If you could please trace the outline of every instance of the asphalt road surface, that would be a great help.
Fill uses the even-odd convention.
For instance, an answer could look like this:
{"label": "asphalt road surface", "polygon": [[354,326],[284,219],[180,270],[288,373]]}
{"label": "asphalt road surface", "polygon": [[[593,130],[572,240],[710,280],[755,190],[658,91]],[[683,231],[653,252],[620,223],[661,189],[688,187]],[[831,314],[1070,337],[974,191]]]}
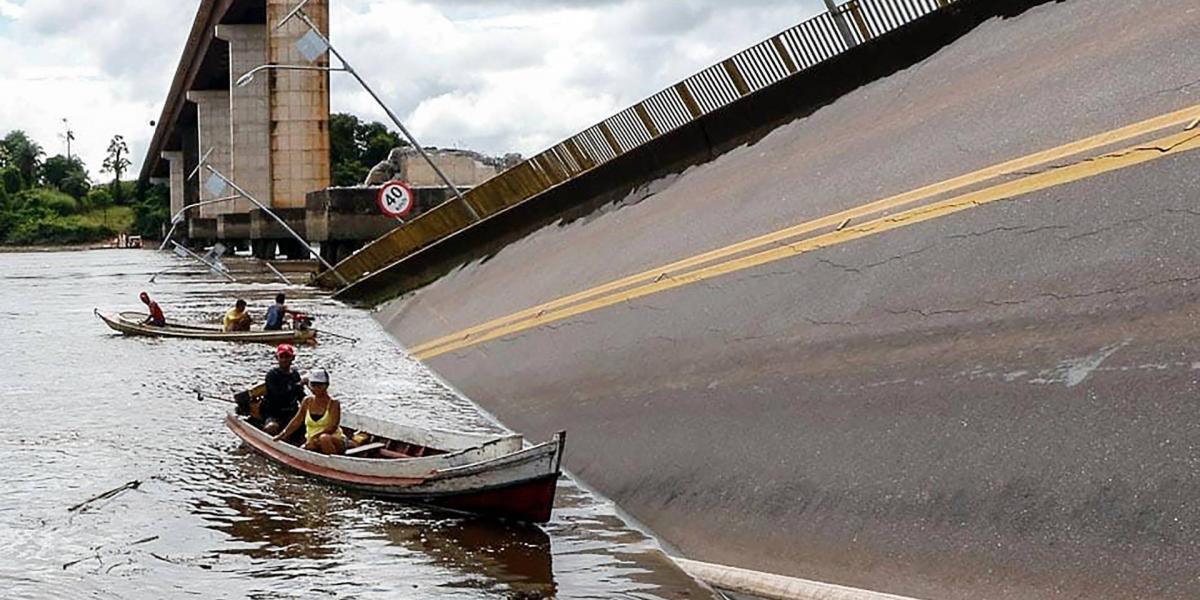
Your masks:
{"label": "asphalt road surface", "polygon": [[636,192],[625,202],[584,219],[547,228],[384,308],[378,316],[415,355],[513,428],[535,435],[569,429],[568,467],[691,558],[925,598],[1194,598],[1200,596],[1200,411],[1196,292],[1200,279],[1200,127],[1200,5],[1192,0],[1070,0],[987,23],[917,66],[873,83],[757,142]]}

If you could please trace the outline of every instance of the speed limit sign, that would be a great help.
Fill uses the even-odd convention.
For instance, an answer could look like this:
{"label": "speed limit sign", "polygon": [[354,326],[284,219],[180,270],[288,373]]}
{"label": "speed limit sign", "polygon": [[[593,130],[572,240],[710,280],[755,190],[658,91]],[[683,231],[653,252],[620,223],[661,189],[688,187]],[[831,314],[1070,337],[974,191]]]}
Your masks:
{"label": "speed limit sign", "polygon": [[399,219],[409,215],[415,203],[415,196],[412,189],[405,182],[396,180],[388,182],[381,187],[377,196],[377,202],[381,212],[390,217]]}

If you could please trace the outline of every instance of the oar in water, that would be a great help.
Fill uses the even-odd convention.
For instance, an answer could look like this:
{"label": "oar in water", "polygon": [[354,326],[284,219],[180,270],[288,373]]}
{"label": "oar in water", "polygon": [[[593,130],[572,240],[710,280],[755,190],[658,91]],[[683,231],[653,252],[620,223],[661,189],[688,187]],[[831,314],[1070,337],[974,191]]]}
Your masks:
{"label": "oar in water", "polygon": [[312,329],[320,335],[333,337],[342,339],[347,340],[353,343],[358,343],[360,340],[356,338],[335,333],[326,330],[320,329]]}
{"label": "oar in water", "polygon": [[232,404],[236,404],[236,401],[230,397],[200,390],[199,388],[192,389],[195,393],[198,401],[209,400],[218,401]]}

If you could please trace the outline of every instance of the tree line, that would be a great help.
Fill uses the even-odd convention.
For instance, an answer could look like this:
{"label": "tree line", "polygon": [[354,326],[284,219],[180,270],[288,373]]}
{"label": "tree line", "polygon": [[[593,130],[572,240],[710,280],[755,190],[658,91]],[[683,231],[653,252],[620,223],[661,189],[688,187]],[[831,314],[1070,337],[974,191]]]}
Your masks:
{"label": "tree line", "polygon": [[[169,224],[169,190],[165,185],[123,179],[131,166],[128,147],[122,135],[115,135],[110,142],[99,172],[106,176],[104,181],[93,181],[84,162],[77,156],[47,155],[43,147],[21,130],[13,130],[0,141],[0,244],[18,245],[67,244],[89,243],[111,238],[120,233],[131,233],[154,239],[160,235],[164,224]],[[331,179],[334,186],[354,186],[362,183],[372,167],[386,159],[392,149],[410,147],[406,140],[380,122],[366,122],[351,114],[331,114],[330,127]],[[482,161],[504,169],[521,160],[520,155],[511,154],[501,157],[477,156]]]}
{"label": "tree line", "polygon": [[19,129],[7,133],[0,141],[0,243],[11,245],[71,244],[90,243],[112,238],[119,233],[132,233],[150,237],[159,235],[162,224],[169,220],[169,193],[164,186],[138,183],[122,180],[131,165],[128,146],[121,134],[112,137],[99,172],[113,178],[104,182],[93,182],[83,161],[77,156],[56,155],[47,157],[43,147]]}

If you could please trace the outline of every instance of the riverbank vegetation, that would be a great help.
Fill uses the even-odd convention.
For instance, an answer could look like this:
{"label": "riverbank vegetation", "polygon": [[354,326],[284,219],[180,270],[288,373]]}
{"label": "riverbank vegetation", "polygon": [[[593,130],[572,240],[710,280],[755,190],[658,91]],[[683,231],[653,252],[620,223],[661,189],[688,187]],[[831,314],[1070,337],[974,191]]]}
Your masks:
{"label": "riverbank vegetation", "polygon": [[170,217],[168,193],[162,185],[142,185],[120,179],[130,165],[127,148],[121,136],[114,136],[100,172],[114,175],[109,182],[93,182],[85,164],[78,157],[58,155],[46,157],[43,147],[22,131],[10,131],[0,141],[0,244],[21,246],[83,244],[99,242],[126,233],[152,238],[159,237]]}
{"label": "riverbank vegetation", "polygon": [[[131,167],[130,150],[121,135],[112,138],[98,171],[100,180],[94,180],[83,160],[70,154],[47,156],[43,147],[21,130],[13,130],[0,139],[0,245],[20,246],[86,244],[104,241],[123,233],[158,239],[170,225],[169,190],[165,185],[122,180]],[[392,149],[409,147],[398,133],[381,123],[363,121],[353,115],[339,113],[331,115],[330,126],[332,184],[338,186],[360,185],[374,165],[388,158]],[[521,161],[520,154],[493,157],[475,153],[478,160],[502,169]]]}

